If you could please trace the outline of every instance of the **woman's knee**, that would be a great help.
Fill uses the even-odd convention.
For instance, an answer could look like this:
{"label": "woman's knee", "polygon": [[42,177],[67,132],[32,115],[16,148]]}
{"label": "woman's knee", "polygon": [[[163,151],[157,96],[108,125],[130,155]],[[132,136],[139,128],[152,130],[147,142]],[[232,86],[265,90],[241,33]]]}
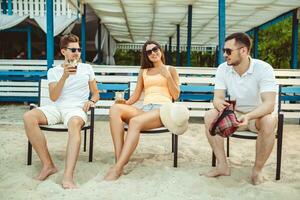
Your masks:
{"label": "woman's knee", "polygon": [[138,118],[140,117],[134,117],[130,119],[129,124],[129,129],[135,129],[140,130],[143,124],[143,122]]}
{"label": "woman's knee", "polygon": [[114,104],[110,107],[109,112],[109,116],[110,118],[114,118],[118,116],[121,116],[121,112],[122,110],[120,104]]}

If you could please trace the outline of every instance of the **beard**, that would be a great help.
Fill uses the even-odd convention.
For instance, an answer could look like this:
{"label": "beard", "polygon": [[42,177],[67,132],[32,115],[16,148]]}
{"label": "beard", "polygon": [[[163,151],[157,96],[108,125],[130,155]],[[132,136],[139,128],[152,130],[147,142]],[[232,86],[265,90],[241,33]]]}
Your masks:
{"label": "beard", "polygon": [[228,61],[228,57],[225,57],[227,64],[228,65],[233,66],[237,66],[242,62],[242,58],[240,54],[238,54],[236,60],[234,61]]}

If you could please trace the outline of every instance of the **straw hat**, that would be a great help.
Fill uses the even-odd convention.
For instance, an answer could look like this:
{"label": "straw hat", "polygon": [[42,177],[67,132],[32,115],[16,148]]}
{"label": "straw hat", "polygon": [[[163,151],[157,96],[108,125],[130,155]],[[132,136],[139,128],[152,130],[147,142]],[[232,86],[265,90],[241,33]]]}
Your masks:
{"label": "straw hat", "polygon": [[160,117],[163,124],[168,130],[177,135],[181,135],[182,134],[187,130],[188,126],[189,113],[188,109],[184,106],[183,105],[179,105],[172,103],[166,103],[160,107]]}

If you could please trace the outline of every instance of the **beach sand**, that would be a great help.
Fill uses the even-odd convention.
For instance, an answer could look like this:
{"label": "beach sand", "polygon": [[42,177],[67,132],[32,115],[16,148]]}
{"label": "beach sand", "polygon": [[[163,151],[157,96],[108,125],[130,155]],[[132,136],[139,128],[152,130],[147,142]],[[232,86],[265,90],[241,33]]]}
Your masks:
{"label": "beach sand", "polygon": [[27,150],[27,143],[22,120],[23,113],[29,108],[25,105],[0,105],[1,116],[0,123],[0,200],[13,199],[29,199],[36,200],[45,199],[49,200],[72,199],[90,199],[113,200],[117,199],[136,200],[160,200],[177,199],[181,200],[200,199],[216,200],[221,199],[245,199],[300,200],[300,126],[295,123],[284,125],[284,131],[281,180],[275,182],[276,152],[276,145],[264,169],[264,173],[266,180],[263,184],[254,187],[250,182],[250,175],[255,155],[255,141],[238,139],[231,139],[230,154],[229,162],[232,170],[232,175],[228,177],[210,178],[200,176],[198,172],[205,173],[211,169],[211,151],[204,133],[204,126],[202,122],[193,119],[187,132],[179,138],[179,151],[178,168],[173,168],[173,155],[171,151],[171,134],[147,135],[143,134],[136,150],[125,170],[126,175],[114,182],[106,182],[102,180],[108,169],[114,162],[113,146],[109,130],[109,125],[107,119],[98,119],[96,123],[94,142],[94,162],[88,163],[88,153],[81,149],[76,168],[75,178],[80,188],[73,190],[63,190],[61,184],[64,168],[67,133],[45,132],[50,152],[59,172],[51,176],[46,180],[42,182],[34,180],[42,165],[34,152],[32,166],[26,166]]}

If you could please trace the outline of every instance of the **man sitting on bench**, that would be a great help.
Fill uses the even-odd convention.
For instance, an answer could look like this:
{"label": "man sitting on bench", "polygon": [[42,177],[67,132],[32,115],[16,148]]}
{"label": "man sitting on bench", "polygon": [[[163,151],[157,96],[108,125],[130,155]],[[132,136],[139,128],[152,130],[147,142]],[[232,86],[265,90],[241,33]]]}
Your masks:
{"label": "man sitting on bench", "polygon": [[277,116],[271,114],[274,109],[277,89],[272,66],[267,63],[257,59],[252,59],[249,55],[251,47],[251,42],[249,36],[244,33],[234,33],[226,38],[223,51],[226,62],[222,63],[218,68],[216,74],[214,96],[213,104],[215,108],[205,113],[205,124],[206,134],[217,160],[217,164],[216,168],[206,174],[209,177],[226,176],[230,176],[230,170],[227,163],[224,148],[224,138],[218,135],[214,136],[210,135],[209,130],[212,122],[217,116],[219,111],[223,110],[229,103],[225,101],[225,93],[227,92],[231,98],[236,99],[236,113],[240,122],[238,130],[249,130],[258,133],[256,144],[256,156],[251,178],[252,183],[256,185],[263,181],[262,172],[263,167],[270,155],[274,144],[276,124],[277,124]]}
{"label": "man sitting on bench", "polygon": [[[64,175],[62,183],[63,188],[68,189],[76,188],[76,185],[74,181],[74,171],[79,152],[81,140],[80,132],[87,120],[87,116],[86,112],[98,101],[99,95],[92,66],[87,64],[79,63],[81,53],[81,49],[79,45],[79,38],[72,34],[61,37],[60,45],[61,52],[65,59],[64,63],[48,70],[48,75],[50,99],[55,103],[28,111],[24,115],[24,123],[27,136],[30,142],[37,153],[42,163],[42,168],[39,174],[36,178],[41,181],[46,179],[49,176],[57,172],[57,169],[53,162],[49,153],[45,137],[40,130],[39,125],[51,125],[63,122],[68,128],[68,133],[69,137],[67,146],[66,161]],[[88,100],[91,91],[92,97]]]}

